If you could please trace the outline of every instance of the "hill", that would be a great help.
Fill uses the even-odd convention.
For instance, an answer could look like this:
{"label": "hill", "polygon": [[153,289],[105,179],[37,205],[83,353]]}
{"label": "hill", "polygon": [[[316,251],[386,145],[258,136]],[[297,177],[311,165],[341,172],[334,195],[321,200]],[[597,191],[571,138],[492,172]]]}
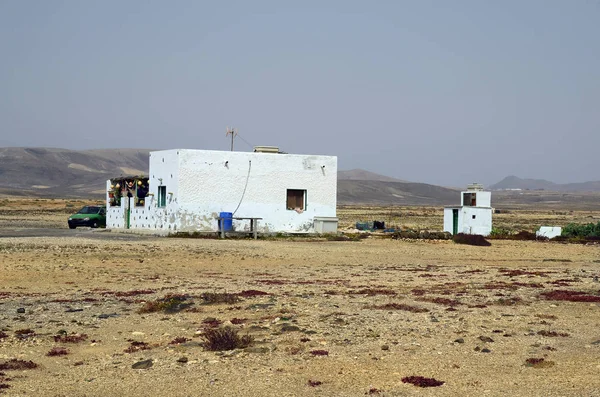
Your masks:
{"label": "hill", "polygon": [[[89,198],[101,198],[105,190],[106,180],[114,176],[148,174],[149,149],[110,149],[81,151],[52,148],[0,148],[0,194],[15,196]],[[343,204],[404,205],[416,204],[429,205],[452,204],[459,200],[456,190],[425,184],[408,182],[360,169],[338,172],[338,203]]]}
{"label": "hill", "polygon": [[460,200],[459,194],[454,190],[438,186],[421,183],[401,182],[390,182],[374,180],[338,180],[337,195],[338,203],[343,205],[348,204],[394,205],[446,205],[457,204]]}
{"label": "hill", "polygon": [[150,150],[140,149],[117,149],[77,151],[64,149],[46,148],[0,148],[0,194],[17,195],[26,195],[44,197],[102,197],[105,190],[106,180],[115,176],[148,174],[148,154]]}
{"label": "hill", "polygon": [[490,186],[490,189],[495,190],[512,190],[516,189],[527,190],[542,190],[560,192],[582,192],[586,191],[591,192],[600,192],[600,181],[594,181],[578,183],[559,184],[549,181],[541,179],[523,179],[516,176],[509,176],[495,184]]}
{"label": "hill", "polygon": [[370,181],[393,182],[408,182],[403,180],[402,180],[378,174],[368,171],[361,169],[353,169],[345,171],[343,170],[338,170],[338,180],[357,180]]}

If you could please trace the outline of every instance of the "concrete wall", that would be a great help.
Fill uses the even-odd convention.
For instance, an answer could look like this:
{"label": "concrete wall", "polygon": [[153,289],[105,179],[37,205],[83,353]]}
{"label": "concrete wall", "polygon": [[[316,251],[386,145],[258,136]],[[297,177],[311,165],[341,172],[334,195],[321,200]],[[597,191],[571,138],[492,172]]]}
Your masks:
{"label": "concrete wall", "polygon": [[[150,153],[149,197],[145,200],[144,207],[131,207],[131,228],[141,228],[159,230],[167,232],[186,231],[218,231],[217,218],[220,212],[235,212],[234,217],[260,217],[259,232],[314,232],[314,216],[335,217],[337,200],[337,158],[333,156],[323,156],[265,153],[212,151],[180,149],[154,152]],[[306,190],[305,209],[300,211],[286,209],[287,189]],[[108,208],[107,227],[124,227],[126,204],[123,199],[120,208]],[[158,208],[158,188],[166,185],[167,193],[166,207]],[[249,230],[249,221],[234,220],[234,230]]]}
{"label": "concrete wall", "polygon": [[492,208],[484,208],[465,206],[463,207],[448,207],[444,209],[444,230],[453,234],[453,209],[458,209],[458,233],[473,234],[477,234],[486,236],[490,234],[492,229]]}
{"label": "concrete wall", "polygon": [[562,231],[562,228],[560,227],[543,226],[536,232],[536,236],[541,237],[546,237],[550,239],[561,235]]}
{"label": "concrete wall", "polygon": [[487,191],[465,191],[461,192],[461,206],[465,206],[464,199],[464,193],[475,193],[476,195],[476,207],[491,207],[491,192]]}

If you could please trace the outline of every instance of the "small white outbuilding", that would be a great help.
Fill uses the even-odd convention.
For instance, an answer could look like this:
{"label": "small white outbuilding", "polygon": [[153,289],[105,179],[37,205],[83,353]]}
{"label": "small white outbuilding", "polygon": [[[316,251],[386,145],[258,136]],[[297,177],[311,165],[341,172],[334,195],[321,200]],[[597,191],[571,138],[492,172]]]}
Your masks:
{"label": "small white outbuilding", "polygon": [[550,239],[560,236],[562,233],[562,229],[561,227],[553,226],[541,226],[539,230],[537,231],[536,232],[536,236],[539,237],[544,237]]}
{"label": "small white outbuilding", "polygon": [[476,234],[486,236],[490,234],[492,230],[492,219],[491,192],[483,190],[483,186],[479,184],[470,184],[466,191],[461,192],[461,206],[449,206],[444,208],[444,231],[452,233],[454,235],[459,233],[472,234]]}
{"label": "small white outbuilding", "polygon": [[[337,156],[303,155],[282,153],[272,147],[257,147],[254,152],[244,152],[176,149],[150,152],[148,177],[114,178],[107,181],[107,228],[155,230],[166,233],[216,231],[223,225],[227,231],[247,231],[251,227],[248,218],[258,218],[258,231],[271,233],[278,232],[301,233],[337,231],[336,205],[337,175]],[[230,214],[228,219],[219,221],[223,214]]]}

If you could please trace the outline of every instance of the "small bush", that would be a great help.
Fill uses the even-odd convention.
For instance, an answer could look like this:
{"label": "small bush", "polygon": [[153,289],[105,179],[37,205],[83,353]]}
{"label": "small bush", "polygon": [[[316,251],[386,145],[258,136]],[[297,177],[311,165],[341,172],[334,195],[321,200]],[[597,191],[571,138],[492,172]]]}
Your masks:
{"label": "small bush", "polygon": [[528,241],[534,241],[539,239],[534,232],[526,231],[522,230],[511,237],[511,239],[515,240]]}
{"label": "small bush", "polygon": [[237,294],[227,293],[204,293],[200,296],[204,301],[204,303],[209,304],[213,304],[224,303],[231,304],[235,303],[239,301],[239,297]]}
{"label": "small bush", "polygon": [[509,239],[511,235],[511,232],[507,229],[497,228],[493,227],[491,232],[489,236],[490,238],[497,239]]}
{"label": "small bush", "polygon": [[311,354],[317,356],[328,356],[329,354],[330,353],[326,350],[314,350],[310,351]]}
{"label": "small bush", "polygon": [[458,244],[463,244],[475,246],[491,246],[490,242],[486,240],[484,236],[475,234],[469,234],[459,233],[455,235],[452,240]]}
{"label": "small bush", "polygon": [[554,290],[552,291],[544,292],[539,295],[547,300],[563,301],[580,302],[600,302],[600,296],[593,295],[589,295],[588,293],[580,291],[560,290]]}
{"label": "small bush", "polygon": [[380,295],[396,295],[396,292],[392,290],[383,288],[366,288],[360,290],[350,291],[349,294],[373,296]]}
{"label": "small bush", "polygon": [[30,329],[19,329],[14,332],[16,337],[20,339],[25,339],[36,336],[35,331],[34,331]]}
{"label": "small bush", "polygon": [[168,294],[164,297],[158,299],[154,301],[149,301],[145,303],[143,307],[138,310],[138,313],[150,313],[157,312],[176,313],[185,309],[189,307],[194,304],[191,302],[185,302],[189,299],[189,295],[172,294]]}
{"label": "small bush", "polygon": [[540,330],[542,331],[538,331],[537,334],[542,336],[549,337],[567,337],[570,335],[567,333],[561,333],[554,331]]}
{"label": "small bush", "polygon": [[223,321],[213,317],[208,317],[204,319],[203,319],[202,323],[205,327],[212,328],[216,328],[220,326],[223,322]]}
{"label": "small bush", "polygon": [[176,345],[188,342],[190,339],[183,337],[177,337],[168,343],[170,344],[168,345]]}
{"label": "small bush", "polygon": [[576,224],[572,223],[565,226],[562,230],[561,236],[566,237],[572,238],[577,237],[587,238],[592,237],[600,237],[600,221],[596,224],[592,223],[584,224]]}
{"label": "small bush", "polygon": [[66,348],[60,347],[55,347],[51,349],[46,355],[51,357],[54,356],[60,356],[69,354],[68,350]]}
{"label": "small bush", "polygon": [[376,306],[372,306],[373,309],[388,310],[399,310],[411,312],[416,313],[422,313],[429,312],[429,310],[425,308],[403,304],[393,303],[389,303],[387,304]]}
{"label": "small bush", "polygon": [[439,381],[433,378],[428,378],[420,376],[408,376],[410,377],[405,377],[401,379],[403,383],[409,383],[419,387],[435,387],[443,385],[446,382],[442,381]]}
{"label": "small bush", "polygon": [[250,346],[254,340],[250,335],[240,336],[238,335],[238,331],[230,327],[224,327],[222,328],[207,329],[202,336],[204,340],[204,344],[203,345],[206,350],[213,351],[222,351],[231,350],[239,348],[244,348]]}
{"label": "small bush", "polygon": [[556,364],[552,361],[547,361],[543,358],[529,358],[525,361],[525,365],[529,367],[538,368],[546,368],[554,366]]}
{"label": "small bush", "polygon": [[148,343],[139,341],[131,341],[129,347],[124,350],[124,352],[129,353],[133,353],[139,351],[145,350],[149,350],[152,348],[151,347]]}
{"label": "small bush", "polygon": [[69,335],[65,334],[60,334],[53,337],[55,342],[60,343],[78,343],[87,340],[88,336],[87,334],[78,334],[74,333]]}
{"label": "small bush", "polygon": [[252,297],[258,296],[271,295],[267,292],[266,292],[258,290],[245,290],[238,293],[239,296],[247,298]]}
{"label": "small bush", "polygon": [[38,367],[39,366],[35,363],[31,361],[27,361],[16,359],[11,359],[11,360],[1,363],[0,364],[0,371],[9,370],[20,370],[33,369]]}

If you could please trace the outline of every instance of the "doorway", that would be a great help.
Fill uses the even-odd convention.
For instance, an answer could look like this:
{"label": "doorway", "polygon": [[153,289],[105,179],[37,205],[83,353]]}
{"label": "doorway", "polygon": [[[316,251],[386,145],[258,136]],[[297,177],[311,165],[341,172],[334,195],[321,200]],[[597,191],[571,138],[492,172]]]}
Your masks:
{"label": "doorway", "polygon": [[458,233],[458,225],[459,211],[458,209],[454,209],[452,210],[453,214],[453,225],[452,230],[453,230],[452,234],[455,235]]}

